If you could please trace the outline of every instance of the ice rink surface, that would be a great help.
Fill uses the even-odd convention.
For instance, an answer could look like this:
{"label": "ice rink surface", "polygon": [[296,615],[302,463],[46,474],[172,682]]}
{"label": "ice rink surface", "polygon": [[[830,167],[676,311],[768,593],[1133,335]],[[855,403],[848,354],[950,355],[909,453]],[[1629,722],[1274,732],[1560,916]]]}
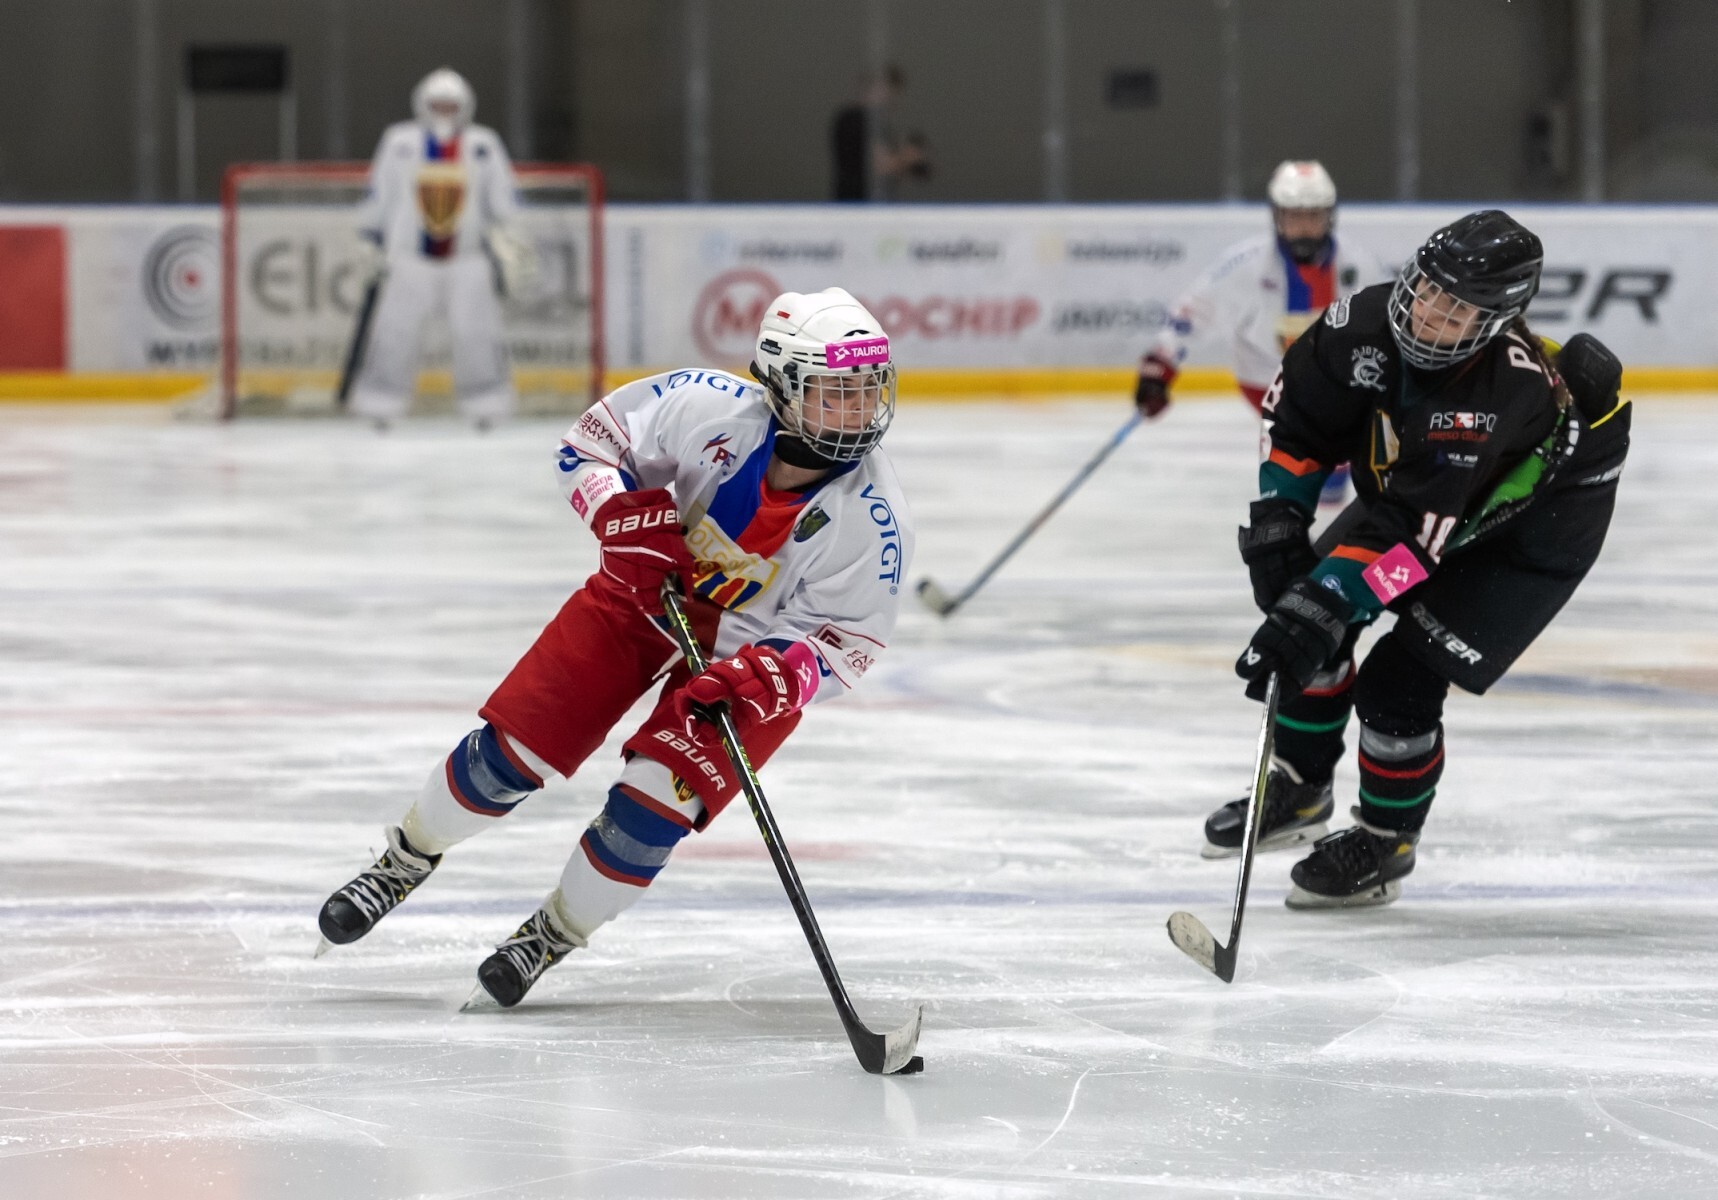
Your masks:
{"label": "ice rink surface", "polygon": [[[1140,431],[968,609],[942,624],[903,593],[897,639],[859,694],[811,713],[764,780],[854,1001],[877,1028],[927,1002],[921,1077],[870,1078],[856,1066],[748,813],[739,806],[681,848],[650,894],[508,1013],[458,1015],[478,962],[546,893],[617,769],[618,736],[570,783],[556,782],[495,829],[452,852],[434,878],[366,941],[312,961],[319,902],[360,868],[486,695],[596,558],[554,486],[555,425],[526,424],[481,437],[451,422],[412,425],[384,437],[336,423],[4,422],[0,438],[0,1198],[921,1197],[1718,1197],[1718,786],[1718,401],[1644,399],[1605,557],[1557,623],[1490,697],[1451,697],[1448,767],[1416,870],[1393,908],[1293,914],[1282,906],[1292,854],[1261,857],[1236,982],[1225,987],[1171,947],[1162,923],[1183,906],[1225,931],[1235,864],[1198,858],[1202,816],[1245,788],[1258,717],[1229,671],[1255,620],[1233,536],[1254,486],[1254,421],[1239,402],[1185,405]],[[905,405],[888,439],[921,532],[912,576],[964,583],[1126,417],[1116,403],[1034,407]],[[1337,778],[1344,808],[1356,783],[1351,755]]]}

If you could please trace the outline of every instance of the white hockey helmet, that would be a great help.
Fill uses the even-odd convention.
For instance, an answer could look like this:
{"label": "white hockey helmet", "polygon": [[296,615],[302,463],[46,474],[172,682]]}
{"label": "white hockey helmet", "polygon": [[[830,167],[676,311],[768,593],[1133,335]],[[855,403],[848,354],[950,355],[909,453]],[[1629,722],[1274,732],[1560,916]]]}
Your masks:
{"label": "white hockey helmet", "polygon": [[444,67],[431,72],[416,85],[411,99],[415,119],[441,141],[447,141],[458,135],[473,119],[476,106],[475,96],[469,84],[457,71]]}
{"label": "white hockey helmet", "polygon": [[770,303],[762,320],[751,371],[764,386],[768,404],[786,433],[796,436],[820,457],[835,462],[858,461],[878,443],[892,420],[896,397],[896,376],[887,336],[876,318],[845,289],[833,287],[812,294],[784,293]]}
{"label": "white hockey helmet", "polygon": [[1337,202],[1337,193],[1333,180],[1322,164],[1316,161],[1289,161],[1281,162],[1272,174],[1267,189],[1267,195],[1274,209],[1300,210],[1333,208]]}
{"label": "white hockey helmet", "polygon": [[1271,177],[1267,190],[1272,207],[1273,223],[1280,243],[1296,263],[1311,264],[1329,253],[1335,222],[1336,188],[1328,172],[1318,161],[1290,161],[1280,163]]}

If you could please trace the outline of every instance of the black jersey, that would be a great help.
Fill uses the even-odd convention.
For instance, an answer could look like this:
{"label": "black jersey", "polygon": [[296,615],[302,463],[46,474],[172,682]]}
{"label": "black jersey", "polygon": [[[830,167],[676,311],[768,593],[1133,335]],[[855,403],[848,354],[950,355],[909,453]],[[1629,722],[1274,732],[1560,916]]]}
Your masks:
{"label": "black jersey", "polygon": [[1335,466],[1347,461],[1364,510],[1313,574],[1319,582],[1345,595],[1364,619],[1435,570],[1453,534],[1480,513],[1506,476],[1536,452],[1559,425],[1559,406],[1541,354],[1517,332],[1505,332],[1463,363],[1432,373],[1405,365],[1391,333],[1386,307],[1392,286],[1383,283],[1338,301],[1289,349],[1262,406],[1267,444],[1260,474],[1261,494],[1287,498],[1312,513],[1323,480]]}

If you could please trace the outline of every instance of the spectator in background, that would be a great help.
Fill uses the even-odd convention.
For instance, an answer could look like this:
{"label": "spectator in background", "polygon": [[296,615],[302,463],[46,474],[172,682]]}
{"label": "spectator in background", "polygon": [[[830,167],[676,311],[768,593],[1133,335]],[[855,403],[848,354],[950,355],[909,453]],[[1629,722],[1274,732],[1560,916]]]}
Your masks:
{"label": "spectator in background", "polygon": [[895,198],[897,183],[904,178],[927,179],[932,171],[924,135],[914,132],[898,138],[890,123],[890,112],[906,83],[903,71],[893,63],[867,81],[858,100],[836,111],[831,130],[835,201],[889,200]]}

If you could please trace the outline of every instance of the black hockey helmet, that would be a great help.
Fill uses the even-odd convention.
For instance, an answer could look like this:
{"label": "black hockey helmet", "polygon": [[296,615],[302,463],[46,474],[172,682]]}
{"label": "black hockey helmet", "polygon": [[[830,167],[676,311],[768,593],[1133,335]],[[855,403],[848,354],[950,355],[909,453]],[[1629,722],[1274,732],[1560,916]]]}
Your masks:
{"label": "black hockey helmet", "polygon": [[1475,211],[1432,234],[1404,267],[1389,303],[1392,331],[1405,358],[1414,365],[1434,370],[1461,361],[1478,351],[1523,312],[1539,288],[1544,251],[1540,239],[1501,210]]}

